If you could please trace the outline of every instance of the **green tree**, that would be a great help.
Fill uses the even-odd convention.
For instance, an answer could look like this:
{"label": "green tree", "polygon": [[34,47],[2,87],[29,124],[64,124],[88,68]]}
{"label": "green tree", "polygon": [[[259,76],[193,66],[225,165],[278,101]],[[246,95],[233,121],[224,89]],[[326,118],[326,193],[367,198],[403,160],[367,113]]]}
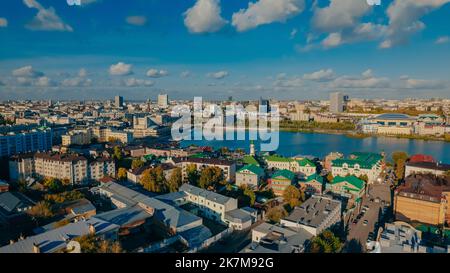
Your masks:
{"label": "green tree", "polygon": [[336,253],[340,252],[342,247],[342,243],[338,237],[332,232],[329,230],[325,230],[320,234],[313,238],[309,247],[309,252],[314,253]]}
{"label": "green tree", "polygon": [[59,192],[63,191],[63,187],[64,188],[62,183],[60,180],[53,178],[45,178],[43,182],[43,185],[51,192]]}
{"label": "green tree", "polygon": [[250,188],[246,187],[244,190],[244,195],[249,197],[250,201],[250,206],[253,206],[256,200],[256,196],[254,192]]}
{"label": "green tree", "polygon": [[94,236],[92,235],[86,235],[74,239],[80,243],[81,251],[83,253],[122,253],[123,251],[121,246],[119,242],[114,242],[109,240],[105,240]]}
{"label": "green tree", "polygon": [[266,218],[273,223],[277,223],[281,221],[280,220],[288,215],[287,211],[281,206],[277,206],[269,209],[266,214]]}
{"label": "green tree", "polygon": [[167,187],[170,193],[171,192],[177,192],[182,183],[182,175],[181,168],[178,167],[174,169],[171,174],[168,181],[167,182]]}
{"label": "green tree", "polygon": [[209,187],[210,186],[215,186],[220,183],[220,184],[224,184],[224,180],[223,171],[219,167],[213,166],[209,166],[202,169],[199,181],[199,187],[204,188],[204,189]]}
{"label": "green tree", "polygon": [[188,164],[186,168],[187,178],[188,182],[193,185],[197,185],[199,177],[199,174],[197,168],[195,164]]}
{"label": "green tree", "polygon": [[291,185],[287,187],[286,188],[283,193],[283,198],[286,203],[288,203],[291,208],[291,209],[300,204],[301,193],[299,189],[292,185]]}
{"label": "green tree", "polygon": [[121,161],[123,158],[122,152],[120,147],[119,146],[115,146],[113,150],[113,156],[111,157],[117,161]]}
{"label": "green tree", "polygon": [[118,169],[117,178],[118,180],[123,181],[127,179],[127,170],[124,168],[120,168]]}
{"label": "green tree", "polygon": [[369,179],[367,175],[365,174],[362,175],[361,176],[360,174],[359,179],[365,181],[367,183]]}
{"label": "green tree", "polygon": [[134,159],[132,162],[131,168],[134,169],[144,166],[144,162],[142,160],[138,159]]}

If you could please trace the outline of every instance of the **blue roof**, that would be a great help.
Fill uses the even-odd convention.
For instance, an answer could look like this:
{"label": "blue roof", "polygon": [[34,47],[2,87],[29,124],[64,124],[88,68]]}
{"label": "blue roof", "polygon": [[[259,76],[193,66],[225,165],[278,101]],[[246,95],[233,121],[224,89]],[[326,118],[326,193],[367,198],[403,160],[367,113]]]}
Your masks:
{"label": "blue roof", "polygon": [[381,114],[377,116],[376,115],[376,119],[384,119],[388,120],[388,119],[392,120],[405,119],[414,119],[410,116],[405,114],[397,113],[384,113],[386,114]]}

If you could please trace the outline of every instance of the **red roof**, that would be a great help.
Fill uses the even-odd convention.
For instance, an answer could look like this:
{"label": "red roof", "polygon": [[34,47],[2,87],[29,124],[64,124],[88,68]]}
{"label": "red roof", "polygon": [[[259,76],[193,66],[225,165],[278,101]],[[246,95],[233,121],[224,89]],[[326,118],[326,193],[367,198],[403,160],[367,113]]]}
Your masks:
{"label": "red roof", "polygon": [[409,162],[413,163],[422,162],[436,162],[434,158],[432,156],[428,155],[421,154],[417,154],[410,157]]}

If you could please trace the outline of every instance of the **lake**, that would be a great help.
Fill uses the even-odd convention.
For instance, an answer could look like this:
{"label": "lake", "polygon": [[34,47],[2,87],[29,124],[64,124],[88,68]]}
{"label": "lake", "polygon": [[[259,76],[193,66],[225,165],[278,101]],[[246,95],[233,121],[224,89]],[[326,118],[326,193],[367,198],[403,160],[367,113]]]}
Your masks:
{"label": "lake", "polygon": [[[331,152],[340,152],[347,155],[353,152],[385,152],[389,158],[392,153],[396,151],[406,151],[409,155],[418,154],[426,154],[431,155],[438,161],[445,163],[450,163],[450,143],[442,141],[429,141],[405,139],[386,137],[352,138],[345,135],[314,133],[306,133],[280,132],[279,139],[279,146],[275,153],[288,157],[298,155],[319,157],[323,158]],[[210,141],[204,140],[193,140],[191,141],[182,141],[180,146],[185,147],[194,144],[200,146],[210,146],[215,148],[226,147],[233,149],[241,148],[249,153],[250,140],[245,140],[241,141],[235,140],[226,140],[220,141],[214,140]],[[260,141],[255,141],[255,146],[258,151]]]}

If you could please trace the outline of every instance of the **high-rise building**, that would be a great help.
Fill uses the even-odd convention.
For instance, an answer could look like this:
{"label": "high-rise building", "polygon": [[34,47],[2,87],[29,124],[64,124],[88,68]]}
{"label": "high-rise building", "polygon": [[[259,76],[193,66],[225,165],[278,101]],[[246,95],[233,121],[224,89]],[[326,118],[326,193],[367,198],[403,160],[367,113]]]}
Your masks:
{"label": "high-rise building", "polygon": [[48,128],[39,128],[27,132],[17,133],[0,134],[0,156],[9,156],[17,154],[40,151],[46,151],[51,149],[52,145],[52,130]]}
{"label": "high-rise building", "polygon": [[330,109],[329,107],[330,112],[335,113],[340,113],[344,111],[344,96],[342,93],[338,92],[335,92],[330,94]]}
{"label": "high-rise building", "polygon": [[115,104],[114,104],[116,108],[120,108],[123,107],[123,97],[121,96],[115,96]]}
{"label": "high-rise building", "polygon": [[159,94],[158,97],[158,106],[162,108],[164,108],[168,107],[168,100],[169,102],[168,95],[166,94]]}

